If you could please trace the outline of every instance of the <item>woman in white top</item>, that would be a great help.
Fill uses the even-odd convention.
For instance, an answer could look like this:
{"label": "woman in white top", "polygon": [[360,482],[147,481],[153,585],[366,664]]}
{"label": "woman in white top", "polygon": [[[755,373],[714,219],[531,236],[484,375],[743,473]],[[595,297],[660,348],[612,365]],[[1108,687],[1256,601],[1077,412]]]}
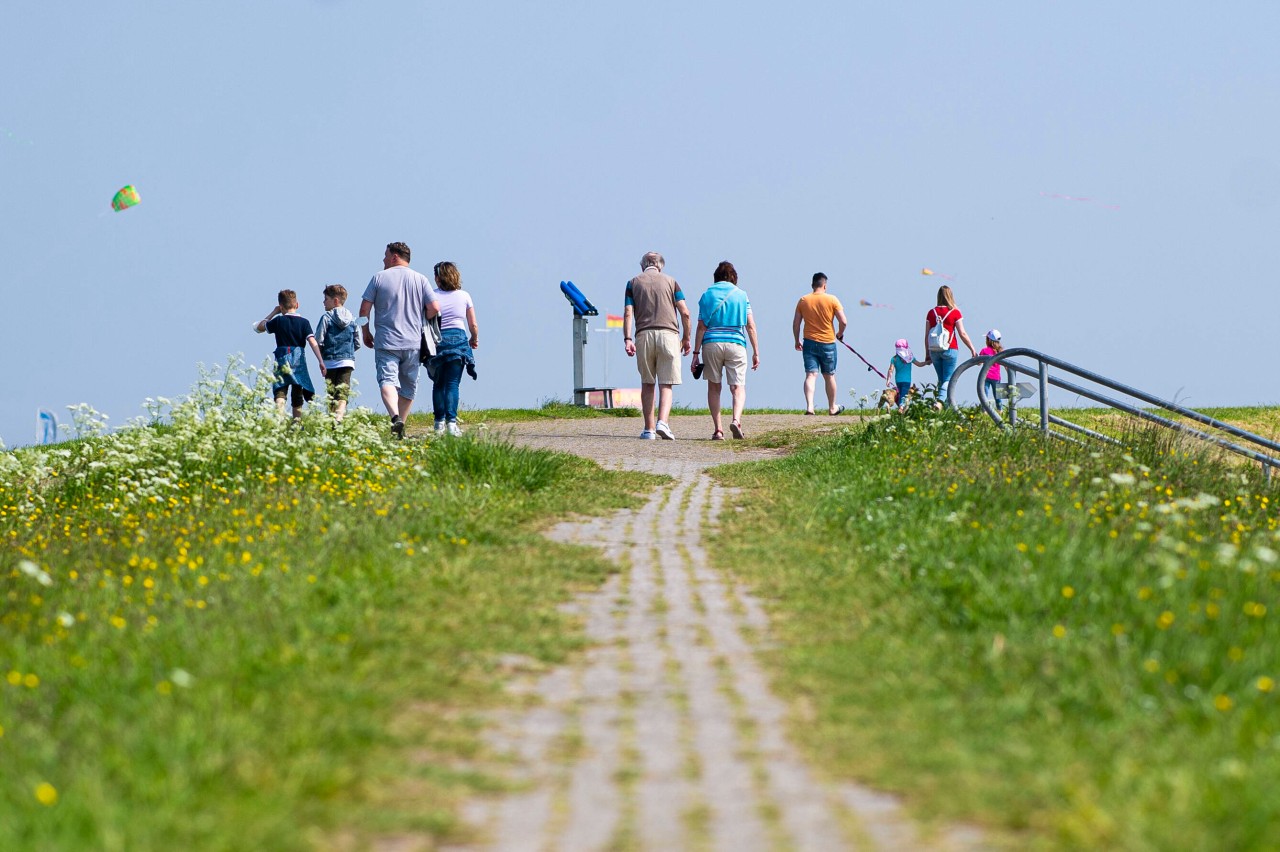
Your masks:
{"label": "woman in white top", "polygon": [[460,380],[464,369],[475,379],[476,373],[472,351],[478,347],[478,329],[471,295],[461,289],[461,276],[456,264],[441,261],[434,266],[436,289],[434,294],[439,308],[441,340],[429,366],[433,384],[433,400],[435,431],[441,433],[447,431],[451,435],[461,435],[457,419]]}

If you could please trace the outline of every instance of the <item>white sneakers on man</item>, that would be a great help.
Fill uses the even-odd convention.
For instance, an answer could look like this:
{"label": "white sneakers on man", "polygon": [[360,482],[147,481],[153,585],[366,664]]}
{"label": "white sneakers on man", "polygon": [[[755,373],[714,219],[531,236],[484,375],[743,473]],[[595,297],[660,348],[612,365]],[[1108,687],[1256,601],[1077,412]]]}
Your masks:
{"label": "white sneakers on man", "polygon": [[656,422],[655,431],[657,436],[665,440],[673,440],[676,438],[667,423],[661,421]]}

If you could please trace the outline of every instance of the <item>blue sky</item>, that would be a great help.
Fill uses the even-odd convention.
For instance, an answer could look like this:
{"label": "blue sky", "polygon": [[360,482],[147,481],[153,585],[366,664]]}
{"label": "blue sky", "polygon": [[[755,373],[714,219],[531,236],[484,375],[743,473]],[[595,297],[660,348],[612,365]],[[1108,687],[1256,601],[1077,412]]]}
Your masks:
{"label": "blue sky", "polygon": [[[0,172],[7,194],[0,237],[0,291],[11,314],[11,375],[0,387],[0,437],[10,446],[32,441],[35,410],[88,401],[119,423],[140,413],[144,397],[181,395],[196,378],[196,363],[268,355],[270,342],[249,330],[284,286],[300,291],[304,316],[319,317],[322,286],[342,282],[357,298],[391,240],[408,241],[420,269],[444,258],[458,263],[481,322],[480,382],[463,381],[463,404],[524,407],[571,395],[570,317],[557,282],[572,278],[600,308],[620,313],[622,289],[646,249],[660,250],[692,300],[707,286],[718,260],[734,261],[761,328],[762,368],[748,380],[748,404],[800,407],[802,367],[789,339],[792,310],[814,271],[823,270],[851,316],[850,342],[877,364],[890,359],[893,340],[906,335],[917,349],[938,280],[920,276],[921,266],[950,273],[972,337],[999,326],[1008,345],[1028,345],[1191,405],[1276,403],[1275,383],[1264,361],[1277,309],[1271,298],[1280,180],[1275,141],[1280,115],[1279,7],[1269,4],[959,3],[648,3],[642,7],[582,2],[433,4],[412,2],[10,2],[0,11]],[[592,334],[593,345],[609,343],[610,384],[636,385],[618,335]],[[879,385],[850,355],[840,361],[841,394]],[[109,198],[126,182],[139,188],[142,205],[112,214]],[[371,356],[357,366],[364,405],[375,403]],[[702,405],[705,386],[686,378],[676,401]],[[602,349],[590,349],[589,378],[601,382]],[[860,297],[894,309],[858,308]]]}

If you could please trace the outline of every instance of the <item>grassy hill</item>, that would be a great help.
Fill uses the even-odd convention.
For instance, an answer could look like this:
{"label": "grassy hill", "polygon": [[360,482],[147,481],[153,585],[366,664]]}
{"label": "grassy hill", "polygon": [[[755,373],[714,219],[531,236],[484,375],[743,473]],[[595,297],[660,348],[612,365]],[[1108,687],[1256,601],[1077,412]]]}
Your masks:
{"label": "grassy hill", "polygon": [[483,757],[477,712],[504,699],[498,689],[513,654],[534,664],[561,661],[582,644],[578,626],[556,609],[577,587],[597,585],[611,568],[593,552],[551,544],[536,533],[549,517],[629,506],[654,478],[602,471],[587,461],[480,440],[390,442],[384,418],[356,412],[337,430],[321,415],[292,428],[258,402],[270,396],[249,375],[209,378],[160,425],[0,456],[0,764],[0,849],[310,849],[391,831],[451,836],[457,798],[498,783],[471,764]]}
{"label": "grassy hill", "polygon": [[[577,625],[556,607],[576,589],[597,585],[611,568],[593,552],[549,543],[536,533],[552,517],[632,505],[656,480],[487,439],[390,442],[383,418],[357,411],[337,430],[321,415],[293,428],[276,418],[251,370],[207,377],[155,425],[0,457],[0,849],[327,848],[403,832],[457,840],[456,803],[499,784],[479,735],[480,711],[507,700],[498,689],[510,666],[560,662],[582,646]],[[763,596],[775,621],[766,660],[795,713],[795,734],[825,771],[901,793],[922,820],[972,820],[1015,848],[1260,849],[1280,847],[1280,656],[1276,495],[1257,470],[1157,434],[1135,431],[1097,410],[1060,413],[1130,437],[1129,450],[1047,442],[1031,429],[1005,435],[975,413],[918,411],[907,417],[833,420],[828,435],[759,435],[757,444],[795,448],[790,457],[719,469],[719,477],[742,489],[710,552]],[[563,416],[618,416],[551,404],[538,411],[468,412],[471,425]],[[1217,415],[1270,435],[1280,432],[1275,409],[1218,411]]]}
{"label": "grassy hill", "polygon": [[[900,792],[923,819],[975,820],[993,829],[1016,848],[1267,849],[1280,847],[1280,709],[1279,545],[1275,490],[1263,482],[1258,465],[1233,463],[1161,433],[1128,431],[1130,449],[1048,442],[1032,429],[1003,434],[975,412],[927,413],[874,422],[812,441],[788,458],[719,469],[723,480],[742,489],[742,512],[731,513],[712,551],[756,588],[771,606],[778,644],[767,656],[779,687],[798,710],[796,733],[826,770]],[[1255,429],[1275,422],[1275,411],[1250,410]],[[1080,412],[1096,426],[1110,414]]]}

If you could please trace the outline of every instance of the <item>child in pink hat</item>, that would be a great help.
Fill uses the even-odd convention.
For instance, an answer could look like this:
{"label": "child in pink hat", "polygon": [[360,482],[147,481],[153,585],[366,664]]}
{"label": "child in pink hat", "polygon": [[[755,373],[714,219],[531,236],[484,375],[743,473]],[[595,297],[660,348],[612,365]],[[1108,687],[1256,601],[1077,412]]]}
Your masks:
{"label": "child in pink hat", "polygon": [[912,382],[912,366],[926,366],[926,362],[915,360],[908,343],[907,339],[898,339],[895,343],[895,354],[891,360],[887,369],[886,382],[887,387],[896,388],[897,394],[897,402],[899,411],[905,411],[907,404]]}

